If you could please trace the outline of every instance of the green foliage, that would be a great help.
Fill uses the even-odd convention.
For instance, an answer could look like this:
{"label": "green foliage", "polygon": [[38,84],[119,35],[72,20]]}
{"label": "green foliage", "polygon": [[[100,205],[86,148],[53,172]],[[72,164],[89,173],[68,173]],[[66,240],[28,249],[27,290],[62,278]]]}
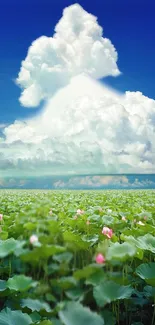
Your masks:
{"label": "green foliage", "polygon": [[103,307],[107,304],[117,300],[128,299],[131,297],[133,290],[131,287],[132,286],[122,286],[112,281],[106,281],[108,282],[104,282],[95,287],[94,286],[94,291],[93,291],[95,299],[98,305],[98,306]]}
{"label": "green foliage", "polygon": [[8,308],[6,309],[1,311],[0,314],[0,325],[28,325],[32,323],[32,321],[29,315],[25,314],[20,311],[13,311]]}
{"label": "green foliage", "polygon": [[23,299],[21,303],[22,308],[28,307],[26,308],[28,308],[32,311],[38,311],[45,310],[47,312],[51,312],[51,308],[50,308],[49,304],[48,304],[45,302],[34,299],[26,298],[28,299]]}
{"label": "green foliage", "polygon": [[[154,325],[155,319],[155,191],[28,191],[8,191],[0,191],[0,212],[3,216],[0,225],[0,325],[125,325]],[[113,236],[109,238],[102,234],[103,227],[113,228]],[[98,264],[96,258],[98,254],[102,254],[104,258],[102,264]],[[39,240],[32,244],[29,238],[33,235],[37,236]],[[78,208],[85,212],[80,215],[76,214]]]}
{"label": "green foliage", "polygon": [[147,283],[153,286],[155,286],[155,263],[149,263],[145,264],[142,264],[137,267],[136,272],[140,278],[144,279]]}
{"label": "green foliage", "polygon": [[4,280],[0,280],[0,292],[5,291],[7,288],[6,281]]}
{"label": "green foliage", "polygon": [[19,291],[21,292],[26,291],[30,289],[30,287],[34,286],[37,283],[33,282],[33,281],[31,277],[27,277],[23,275],[15,275],[14,277],[10,278],[7,282],[7,288],[11,289],[9,290]]}
{"label": "green foliage", "polygon": [[87,325],[85,324],[94,325],[104,325],[104,319],[96,313],[91,311],[89,308],[83,307],[80,303],[76,302],[69,302],[67,303],[66,304],[65,309],[59,312],[59,316],[64,325]]}
{"label": "green foliage", "polygon": [[127,242],[121,244],[117,242],[117,243],[112,244],[109,248],[107,254],[107,260],[114,260],[112,259],[123,261],[127,260],[132,257],[136,254],[137,250],[135,246]]}

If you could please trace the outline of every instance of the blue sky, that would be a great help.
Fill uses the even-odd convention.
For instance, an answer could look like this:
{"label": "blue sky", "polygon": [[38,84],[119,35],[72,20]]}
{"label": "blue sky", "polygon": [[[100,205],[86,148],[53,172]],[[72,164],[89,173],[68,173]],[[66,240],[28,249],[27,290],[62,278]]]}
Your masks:
{"label": "blue sky", "polygon": [[[80,1],[78,2],[89,12],[97,16],[99,23],[104,29],[105,36],[110,38],[117,50],[119,58],[118,63],[120,71],[124,74],[116,78],[110,77],[107,78],[107,83],[122,91],[128,90],[133,91],[140,90],[145,95],[155,99],[155,66],[154,62],[155,54],[155,44],[154,39],[155,21],[154,17],[155,7],[155,2],[152,0],[110,0]],[[0,11],[0,37],[1,41],[0,60],[0,123],[8,123],[12,122],[17,118],[23,118],[34,114],[34,110],[24,108],[20,106],[18,99],[20,94],[20,90],[15,84],[13,80],[17,77],[20,67],[21,61],[25,58],[28,48],[33,40],[42,35],[52,36],[54,28],[61,16],[63,8],[76,2],[72,1],[62,0],[13,0],[2,0]]]}

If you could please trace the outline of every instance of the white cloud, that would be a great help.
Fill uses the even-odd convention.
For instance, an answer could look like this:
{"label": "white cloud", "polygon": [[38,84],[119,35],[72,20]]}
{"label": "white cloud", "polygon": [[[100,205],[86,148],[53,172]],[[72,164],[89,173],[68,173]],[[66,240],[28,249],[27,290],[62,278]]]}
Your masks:
{"label": "white cloud", "polygon": [[[34,42],[30,48],[19,74],[18,82],[24,89],[21,99],[23,105],[32,106],[38,105],[42,98],[47,100],[41,113],[26,121],[17,121],[3,129],[3,136],[0,140],[0,170],[4,175],[46,175],[120,173],[155,173],[155,101],[145,96],[140,92],[128,92],[121,94],[100,84],[96,79],[107,74],[115,75],[119,72],[116,64],[117,54],[109,40],[102,38],[102,29],[98,24],[95,17],[89,14],[78,5],[74,5],[65,9],[62,17],[55,29],[56,33],[53,38],[42,37]],[[101,47],[100,52],[97,47],[99,43]]]}
{"label": "white cloud", "polygon": [[78,4],[74,4],[64,9],[62,17],[55,28],[55,33],[52,37],[42,36],[34,41],[28,50],[27,56],[24,61],[22,61],[21,69],[17,78],[17,82],[23,89],[20,99],[21,105],[28,107],[38,106],[41,100],[48,98],[62,87],[66,86],[74,76],[84,73],[96,79],[98,79],[109,75],[116,76],[120,73],[117,64],[117,52],[109,39],[102,37],[103,29],[99,25],[96,17],[87,12]]}
{"label": "white cloud", "polygon": [[72,174],[129,173],[150,173],[155,172],[155,128],[154,124],[155,112],[155,101],[146,97],[139,92],[135,93],[128,92],[124,95],[117,94],[87,77],[83,76],[78,76],[73,80],[69,86],[65,87],[54,96],[45,106],[43,112],[32,119],[25,121],[18,121],[4,129],[4,136],[0,143],[0,153],[1,157],[0,164],[0,169],[6,169],[6,173],[12,169],[18,173],[33,174]]}
{"label": "white cloud", "polygon": [[155,182],[147,178],[147,177],[143,180],[141,176],[140,179],[136,178],[133,178],[129,176],[128,177],[124,175],[113,175],[109,176],[90,176],[76,177],[72,177],[65,181],[63,180],[56,180],[53,185],[55,189],[67,189],[65,188],[71,189],[78,188],[76,187],[83,188],[97,189],[104,188],[120,188],[125,189],[134,188],[132,189],[141,188],[148,188],[146,187],[154,188],[155,186]]}
{"label": "white cloud", "polygon": [[118,176],[114,176],[113,175],[109,176],[91,176],[77,177],[73,177],[66,181],[58,180],[53,184],[54,187],[58,189],[59,188],[74,188],[78,186],[80,187],[99,188],[109,186],[115,186],[120,187],[118,186],[125,187],[123,186],[127,187],[130,185],[131,185],[128,178],[127,177],[122,175]]}

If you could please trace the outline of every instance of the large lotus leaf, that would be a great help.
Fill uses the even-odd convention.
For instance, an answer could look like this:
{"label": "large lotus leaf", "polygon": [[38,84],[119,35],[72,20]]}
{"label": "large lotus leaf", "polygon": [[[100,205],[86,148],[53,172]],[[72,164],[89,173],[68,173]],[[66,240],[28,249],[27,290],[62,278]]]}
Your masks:
{"label": "large lotus leaf", "polygon": [[21,304],[22,308],[28,307],[26,308],[28,308],[32,311],[36,311],[45,310],[47,312],[51,312],[51,309],[48,303],[44,302],[45,301],[40,301],[36,299],[32,299],[28,298],[26,299],[22,299]]}
{"label": "large lotus leaf", "polygon": [[88,238],[88,235],[84,235],[82,236],[82,240],[88,243],[89,243],[90,247],[94,246],[98,241],[99,239],[99,235],[98,234],[94,234],[94,235],[90,237],[90,235]]}
{"label": "large lotus leaf", "polygon": [[148,233],[149,234],[144,235],[146,236],[138,237],[137,239],[139,248],[140,248],[151,251],[153,253],[155,253],[155,237]]}
{"label": "large lotus leaf", "polygon": [[0,312],[0,325],[28,325],[32,323],[32,320],[28,314],[25,314],[20,311],[13,311],[8,308],[6,308]]}
{"label": "large lotus leaf", "polygon": [[89,216],[88,220],[90,220],[92,222],[100,222],[101,218],[101,216],[96,214],[92,214],[94,215]]}
{"label": "large lotus leaf", "polygon": [[5,284],[8,283],[4,280],[0,280],[0,292],[2,292],[6,290],[7,289],[7,285]]}
{"label": "large lotus leaf", "polygon": [[35,311],[31,313],[30,316],[32,320],[33,323],[39,322],[41,319],[41,317],[39,313]]}
{"label": "large lotus leaf", "polygon": [[118,243],[111,244],[111,245],[108,249],[108,251],[106,257],[107,260],[115,260],[124,261],[135,255],[137,250],[135,246],[130,243],[125,242],[125,243],[122,244]]}
{"label": "large lotus leaf", "polygon": [[80,269],[74,272],[73,276],[78,280],[85,279],[89,278],[91,275],[96,273],[96,272],[103,266],[95,264],[91,264],[87,266],[82,269]]}
{"label": "large lotus leaf", "polygon": [[60,319],[64,325],[87,325],[85,324],[94,325],[104,325],[104,320],[101,316],[96,313],[91,311],[89,308],[85,307],[81,304],[78,302],[67,302],[64,310],[59,311],[59,315]]}
{"label": "large lotus leaf", "polygon": [[138,214],[138,216],[140,219],[144,219],[145,217],[150,218],[152,217],[152,213],[150,212],[144,211],[146,212],[142,212]]}
{"label": "large lotus leaf", "polygon": [[73,257],[73,254],[70,252],[63,252],[65,253],[54,255],[53,258],[54,260],[60,263],[69,263]]}
{"label": "large lotus leaf", "polygon": [[87,278],[85,283],[87,284],[85,285],[91,285],[95,286],[99,284],[101,282],[102,282],[106,275],[106,274],[103,269],[104,268],[100,268],[98,269],[97,269],[95,273],[92,274]]}
{"label": "large lotus leaf", "polygon": [[7,284],[7,288],[11,289],[9,290],[19,291],[21,292],[29,290],[31,287],[36,286],[36,282],[33,281],[31,277],[28,277],[24,275],[16,275],[13,277],[8,279]]}
{"label": "large lotus leaf", "polygon": [[119,272],[109,272],[108,275],[108,279],[113,281],[121,285],[126,285],[130,284],[132,280],[132,276],[130,274],[126,273],[123,276],[122,271],[122,270]]}
{"label": "large lotus leaf", "polygon": [[23,246],[25,242],[16,241],[14,238],[9,238],[9,239],[2,241],[0,239],[0,258],[3,258],[17,251],[15,250],[20,248],[19,247]]}
{"label": "large lotus leaf", "polygon": [[137,275],[142,279],[146,281],[146,283],[150,284],[151,286],[155,286],[155,263],[145,263],[140,265],[139,265],[136,270]]}
{"label": "large lotus leaf", "polygon": [[121,238],[128,242],[135,244],[136,246],[137,247],[141,249],[151,251],[153,253],[155,253],[155,237],[148,233],[147,235],[146,233],[146,235],[135,238],[132,236],[124,236],[124,238]]}
{"label": "large lotus leaf", "polygon": [[102,217],[102,221],[103,225],[108,226],[110,226],[114,224],[115,222],[115,218],[110,215],[105,215]]}
{"label": "large lotus leaf", "polygon": [[149,298],[150,297],[151,297],[155,298],[155,287],[149,286],[150,285],[144,287],[144,292],[145,296]]}
{"label": "large lotus leaf", "polygon": [[65,292],[66,296],[71,300],[75,300],[82,301],[84,296],[84,290],[79,287],[74,287],[76,288],[72,288]]}
{"label": "large lotus leaf", "polygon": [[22,260],[26,262],[33,263],[38,263],[40,259],[44,260],[47,260],[49,257],[59,253],[61,253],[65,251],[65,247],[60,246],[56,245],[42,245],[44,246],[34,248],[33,250],[23,255],[22,256]]}
{"label": "large lotus leaf", "polygon": [[75,233],[67,231],[66,230],[63,234],[64,241],[70,249],[70,250],[75,251],[77,251],[81,249],[88,249],[90,244],[88,243],[90,242],[83,241],[80,234]]}
{"label": "large lotus leaf", "polygon": [[130,286],[122,286],[112,281],[107,281],[99,284],[98,286],[94,287],[93,293],[94,295],[94,297],[98,306],[103,307],[107,304],[112,302],[115,301],[123,299],[128,299],[131,297],[133,290],[134,289]]}
{"label": "large lotus leaf", "polygon": [[70,276],[66,277],[61,277],[57,279],[51,279],[51,281],[50,281],[53,287],[54,286],[64,289],[65,290],[66,290],[70,288],[75,287],[77,284],[77,282],[75,278]]}

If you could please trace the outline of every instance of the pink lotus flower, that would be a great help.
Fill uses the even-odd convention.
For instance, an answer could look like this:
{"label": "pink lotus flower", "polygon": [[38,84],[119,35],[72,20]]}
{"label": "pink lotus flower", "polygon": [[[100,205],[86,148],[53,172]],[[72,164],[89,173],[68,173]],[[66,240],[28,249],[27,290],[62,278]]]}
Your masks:
{"label": "pink lotus flower", "polygon": [[79,215],[81,215],[85,212],[83,210],[79,209],[78,209],[76,213]]}
{"label": "pink lotus flower", "polygon": [[103,227],[102,231],[102,235],[103,234],[109,238],[110,239],[113,235],[113,230],[107,227]]}
{"label": "pink lotus flower", "polygon": [[122,219],[122,221],[126,221],[127,223],[127,220],[125,216],[123,216]]}
{"label": "pink lotus flower", "polygon": [[100,252],[96,257],[96,262],[97,264],[101,264],[105,263],[105,258]]}
{"label": "pink lotus flower", "polygon": [[38,237],[36,235],[32,235],[30,238],[30,243],[33,244],[38,242]]}
{"label": "pink lotus flower", "polygon": [[86,222],[87,225],[90,225],[90,221],[88,219]]}
{"label": "pink lotus flower", "polygon": [[0,214],[0,221],[4,220],[3,219],[3,214]]}
{"label": "pink lotus flower", "polygon": [[143,222],[139,221],[139,222],[136,223],[143,226],[145,225]]}

